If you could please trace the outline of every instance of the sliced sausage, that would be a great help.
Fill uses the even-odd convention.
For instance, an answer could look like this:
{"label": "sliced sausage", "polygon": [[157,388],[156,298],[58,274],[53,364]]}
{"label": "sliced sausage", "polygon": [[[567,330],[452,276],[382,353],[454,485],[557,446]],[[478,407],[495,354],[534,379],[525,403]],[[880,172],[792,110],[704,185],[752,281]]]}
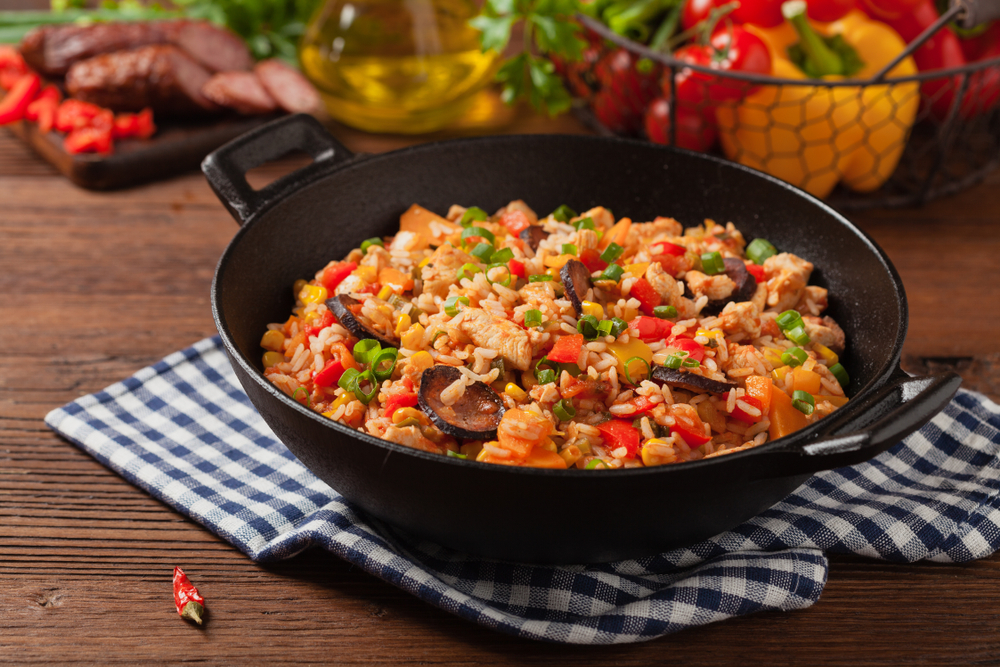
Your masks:
{"label": "sliced sausage", "polygon": [[258,79],[252,72],[240,71],[219,72],[210,78],[201,89],[202,95],[221,107],[231,109],[243,115],[258,115],[274,112],[277,108],[277,104],[264,88]]}
{"label": "sliced sausage", "polygon": [[572,303],[578,317],[583,314],[583,302],[586,298],[588,291],[592,285],[590,273],[582,262],[575,260],[569,260],[560,271],[560,277],[564,286],[566,295]]}
{"label": "sliced sausage", "polygon": [[451,405],[445,405],[441,400],[441,393],[463,375],[455,366],[436,365],[422,372],[418,400],[421,408],[441,431],[453,437],[472,440],[488,440],[497,438],[497,429],[504,412],[502,400],[487,384],[478,381],[466,387],[463,395]]}
{"label": "sliced sausage", "polygon": [[549,234],[539,225],[531,225],[520,231],[519,238],[526,243],[533,251],[537,251],[538,247],[542,240],[548,238]]}
{"label": "sliced sausage", "polygon": [[[720,313],[729,302],[741,302],[750,301],[756,293],[757,283],[753,275],[749,273],[744,262],[737,258],[724,258],[725,274],[735,283],[735,287],[730,295],[724,299],[712,300],[707,303],[701,312],[704,315],[712,315]],[[685,285],[685,294],[690,291]]]}
{"label": "sliced sausage", "polygon": [[677,369],[677,370],[658,365],[653,367],[652,380],[682,389],[699,392],[708,392],[716,394],[723,394],[738,386],[734,383],[724,382],[715,380]]}
{"label": "sliced sausage", "polygon": [[166,116],[202,116],[209,112],[217,111],[218,107],[202,95],[201,89],[210,76],[209,72],[177,47],[166,45],[152,45],[128,51],[120,51],[97,56],[74,64],[66,75],[66,86],[70,96],[117,111],[139,111],[147,107],[152,108],[155,114]]}
{"label": "sliced sausage", "polygon": [[265,89],[282,109],[290,113],[315,113],[321,108],[321,100],[317,91],[309,81],[298,71],[280,60],[270,59],[259,62],[254,68],[254,72]]}
{"label": "sliced sausage", "polygon": [[168,42],[173,44],[186,52],[210,72],[239,71],[249,71],[253,66],[254,60],[243,39],[226,28],[204,21],[182,21],[164,22],[164,30]]}
{"label": "sliced sausage", "polygon": [[337,319],[340,324],[350,331],[352,335],[360,339],[372,339],[377,341],[384,347],[398,347],[398,342],[380,334],[367,324],[363,320],[359,314],[361,303],[355,299],[345,294],[341,294],[326,300],[325,303]]}

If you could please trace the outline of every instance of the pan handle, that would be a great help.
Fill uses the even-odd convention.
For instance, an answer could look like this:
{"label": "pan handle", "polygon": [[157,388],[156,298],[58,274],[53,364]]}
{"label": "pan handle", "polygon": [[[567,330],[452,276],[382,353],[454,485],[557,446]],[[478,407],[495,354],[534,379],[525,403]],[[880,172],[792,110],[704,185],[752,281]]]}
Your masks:
{"label": "pan handle", "polygon": [[[336,140],[315,118],[307,114],[293,114],[267,123],[236,138],[212,152],[203,161],[201,167],[212,189],[233,217],[242,225],[275,202],[316,179],[331,167],[354,157],[353,153]],[[246,180],[246,173],[253,168],[286,155],[295,150],[301,150],[314,158],[312,163],[280,178],[259,190],[255,190]]]}
{"label": "pan handle", "polygon": [[872,458],[920,428],[949,403],[961,385],[961,377],[953,372],[913,377],[898,368],[886,387],[853,409],[836,412],[820,422],[824,427],[820,432],[820,437],[804,444],[793,440],[788,446],[771,451],[760,458],[761,466],[754,477],[759,479],[810,473],[857,464]]}

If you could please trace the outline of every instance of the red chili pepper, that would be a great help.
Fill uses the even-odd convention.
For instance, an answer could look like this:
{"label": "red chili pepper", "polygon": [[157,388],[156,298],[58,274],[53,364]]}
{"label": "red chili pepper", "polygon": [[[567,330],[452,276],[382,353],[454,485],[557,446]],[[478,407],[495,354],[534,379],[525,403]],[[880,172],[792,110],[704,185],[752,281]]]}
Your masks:
{"label": "red chili pepper", "polygon": [[584,337],[581,333],[560,337],[553,347],[546,355],[548,359],[556,363],[577,363],[584,343]]}
{"label": "red chili pepper", "polygon": [[[753,424],[761,421],[764,417],[763,404],[757,397],[746,395],[738,399],[735,409],[729,415],[734,419]],[[753,415],[747,412],[739,405],[739,401],[743,401],[754,408],[758,409],[758,415]]]}
{"label": "red chili pepper", "polygon": [[55,86],[49,85],[44,88],[28,106],[25,113],[25,119],[36,122],[40,132],[45,133],[49,132],[53,127],[55,114],[61,98],[61,94]]}
{"label": "red chili pepper", "polygon": [[331,325],[336,321],[333,313],[326,309],[319,318],[310,322],[305,328],[306,336],[314,336],[327,327]]}
{"label": "red chili pepper", "polygon": [[691,337],[684,335],[673,336],[666,340],[666,348],[689,353],[687,357],[701,362],[704,358],[705,351],[703,346],[695,341]]}
{"label": "red chili pepper", "polygon": [[525,279],[527,278],[526,268],[523,262],[512,258],[508,263],[508,268],[512,276],[515,277]]}
{"label": "red chili pepper", "polygon": [[341,282],[357,268],[356,262],[340,262],[329,266],[324,269],[319,281],[331,294]]}
{"label": "red chili pepper", "polygon": [[418,405],[418,395],[414,393],[412,394],[396,394],[389,397],[384,404],[384,414],[391,419],[394,412],[399,408],[414,407]]}
{"label": "red chili pepper", "polygon": [[607,268],[608,264],[600,258],[600,252],[592,248],[587,248],[580,253],[580,260],[591,273],[598,271],[602,271]]}
{"label": "red chili pepper", "polygon": [[173,573],[173,590],[175,605],[178,613],[184,620],[191,620],[202,626],[204,611],[204,599],[185,574],[180,568],[175,567]]}
{"label": "red chili pepper", "polygon": [[90,103],[71,98],[62,102],[58,107],[55,118],[54,128],[62,132],[72,132],[73,130],[91,126],[93,120],[105,110],[98,106]]}
{"label": "red chili pepper", "polygon": [[608,447],[615,449],[622,447],[626,448],[628,458],[634,458],[639,452],[641,437],[640,431],[633,427],[631,421],[620,419],[611,419],[596,426]]}
{"label": "red chili pepper", "polygon": [[516,209],[512,209],[502,214],[497,222],[507,228],[511,235],[516,237],[525,229],[531,225],[530,221],[522,211]]}
{"label": "red chili pepper", "polygon": [[0,88],[6,90],[10,90],[16,83],[19,78],[30,71],[17,49],[10,46],[0,46]]}
{"label": "red chili pepper", "polygon": [[647,315],[653,315],[654,308],[660,305],[662,301],[662,297],[645,278],[639,278],[633,284],[630,291],[630,296],[636,298],[640,303],[640,307],[643,313]]}
{"label": "red chili pepper", "polygon": [[671,321],[654,317],[646,316],[638,316],[628,323],[629,329],[633,329],[639,331],[639,338],[645,342],[662,340],[670,335],[673,325]]}
{"label": "red chili pepper", "polygon": [[21,76],[0,103],[0,126],[22,120],[30,103],[34,100],[41,86],[41,79],[37,74],[29,73]]}
{"label": "red chili pepper", "polygon": [[113,138],[117,139],[124,138],[130,138],[147,139],[155,133],[156,128],[153,122],[152,110],[148,108],[136,114],[130,113],[124,113],[120,114],[115,117],[112,131]]}
{"label": "red chili pepper", "polygon": [[747,270],[755,279],[759,283],[763,282],[766,280],[764,268],[762,266],[752,263],[746,265]]}
{"label": "red chili pepper", "polygon": [[89,153],[110,154],[112,150],[111,128],[81,127],[70,132],[65,138],[63,144],[67,153],[72,154]]}

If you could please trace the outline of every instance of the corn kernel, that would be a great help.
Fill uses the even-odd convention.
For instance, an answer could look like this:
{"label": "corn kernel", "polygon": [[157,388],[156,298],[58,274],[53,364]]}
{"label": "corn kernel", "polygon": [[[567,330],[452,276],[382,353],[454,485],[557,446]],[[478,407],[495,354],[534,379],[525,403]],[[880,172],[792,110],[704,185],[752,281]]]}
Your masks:
{"label": "corn kernel", "polygon": [[675,461],[677,457],[671,444],[659,438],[653,438],[646,441],[642,447],[641,452],[641,457],[644,465],[648,467],[667,464]]}
{"label": "corn kernel", "polygon": [[269,351],[263,354],[262,361],[264,368],[269,368],[284,361],[284,356],[281,352],[273,351]]}
{"label": "corn kernel", "polygon": [[560,272],[559,269],[555,268],[548,268],[550,269],[546,269],[545,274],[553,277],[554,278],[558,277]]}
{"label": "corn kernel", "polygon": [[351,392],[346,392],[337,398],[331,406],[331,413],[335,411],[340,407],[356,399],[355,395]]}
{"label": "corn kernel", "polygon": [[434,365],[433,359],[429,353],[425,351],[421,351],[411,356],[409,362],[416,370],[421,372]]}
{"label": "corn kernel", "polygon": [[376,282],[377,278],[377,268],[373,266],[366,266],[359,266],[353,273],[363,280],[365,282],[370,284]]}
{"label": "corn kernel", "polygon": [[418,268],[422,268],[421,269],[429,263],[431,259],[431,255],[429,255],[423,259],[418,265]]}
{"label": "corn kernel", "polygon": [[[412,407],[405,407],[397,409],[393,412],[392,419],[393,424],[400,427],[417,424],[427,425],[428,421],[426,416],[422,411]],[[403,424],[404,421],[410,423]]]}
{"label": "corn kernel", "polygon": [[323,286],[317,285],[305,284],[298,293],[298,297],[304,304],[319,303],[325,301],[328,297],[328,290]]}
{"label": "corn kernel", "polygon": [[[404,333],[400,335],[401,342],[401,346],[408,349],[417,349],[422,343],[425,332],[424,328],[421,324],[416,323],[406,329]],[[401,321],[403,316],[400,317]]]}
{"label": "corn kernel", "polygon": [[470,442],[472,443],[467,443],[460,446],[460,453],[472,459],[477,459],[479,454],[483,449],[483,444],[480,442]]}
{"label": "corn kernel", "polygon": [[267,350],[278,352],[283,351],[283,346],[285,338],[281,331],[277,330],[268,330],[263,336],[260,343],[261,347]]}
{"label": "corn kernel", "polygon": [[[484,461],[488,455],[488,451],[483,447],[477,454],[475,458],[476,461]],[[498,442],[492,441],[494,442],[487,443],[497,447]]]}
{"label": "corn kernel", "polygon": [[505,386],[505,393],[516,401],[524,401],[527,397],[527,393],[515,383],[511,382]]}
{"label": "corn kernel", "polygon": [[398,317],[396,326],[394,332],[397,338],[401,338],[403,333],[409,329],[411,325],[411,319],[409,315],[404,313]]}
{"label": "corn kernel", "polygon": [[394,293],[390,285],[384,285],[377,294],[377,298],[384,301],[389,299],[389,297]]}
{"label": "corn kernel", "polygon": [[582,310],[584,315],[591,315],[601,321],[604,317],[604,308],[599,304],[588,301],[582,301]]}
{"label": "corn kernel", "polygon": [[838,363],[839,359],[838,355],[829,348],[819,343],[813,343],[813,348],[822,358],[828,362],[828,365],[832,365]]}

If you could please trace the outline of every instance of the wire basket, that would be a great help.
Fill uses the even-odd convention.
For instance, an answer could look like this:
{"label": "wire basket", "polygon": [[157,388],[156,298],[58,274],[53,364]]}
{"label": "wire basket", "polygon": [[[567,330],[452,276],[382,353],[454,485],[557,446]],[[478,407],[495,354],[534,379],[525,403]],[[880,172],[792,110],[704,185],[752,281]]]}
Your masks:
{"label": "wire basket", "polygon": [[[719,138],[685,135],[687,113],[702,113],[709,103],[707,91],[700,103],[663,104],[670,121],[667,136],[653,137],[634,112],[649,108],[651,92],[636,84],[602,97],[597,53],[568,72],[565,64],[556,63],[576,98],[575,111],[597,133],[639,137],[680,146],[688,144],[767,172],[821,196],[841,210],[912,206],[963,190],[984,179],[1000,162],[1000,95],[983,93],[1000,89],[1000,57],[975,62],[959,68],[921,72],[909,76],[888,78],[886,74],[962,11],[957,5],[906,47],[905,51],[873,77],[863,80],[792,79],[713,69],[680,61],[617,34],[590,16],[577,17],[591,43],[603,56],[620,46],[638,62],[653,63],[669,99],[681,71],[695,72],[705,83],[743,88],[741,101],[711,105],[722,129]],[[612,96],[619,108],[606,107]]]}

